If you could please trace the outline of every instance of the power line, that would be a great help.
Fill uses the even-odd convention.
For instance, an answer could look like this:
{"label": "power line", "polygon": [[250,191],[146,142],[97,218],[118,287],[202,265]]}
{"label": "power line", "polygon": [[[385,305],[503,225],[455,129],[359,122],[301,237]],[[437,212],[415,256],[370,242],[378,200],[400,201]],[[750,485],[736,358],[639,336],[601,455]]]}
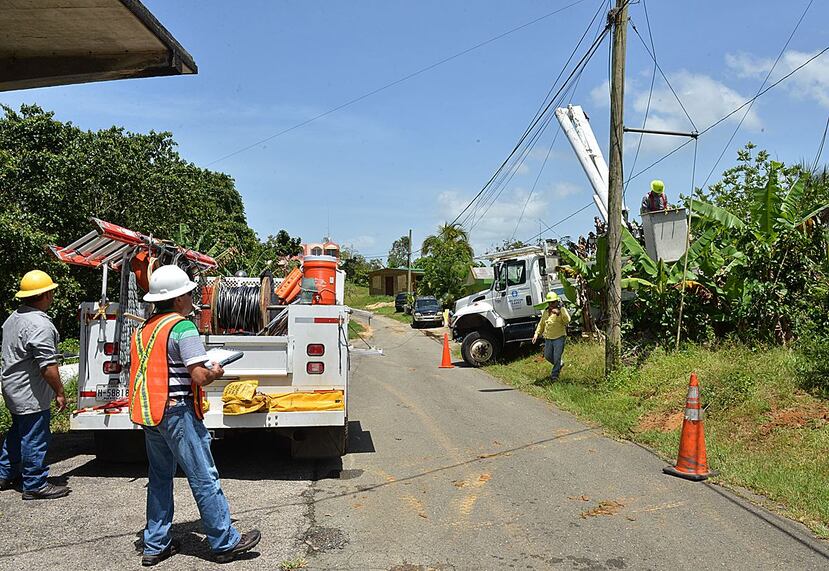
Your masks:
{"label": "power line", "polygon": [[[829,50],[829,46],[827,46],[775,82],[759,92],[759,93],[713,123],[703,130],[699,132],[698,136],[701,136],[717,126],[748,105],[793,75]],[[694,140],[690,138],[643,169],[632,175],[629,180],[636,178],[674,154],[681,149],[691,143]]]}
{"label": "power line", "polygon": [[[654,88],[657,69],[656,63],[656,59],[654,56],[654,65],[647,101],[646,107],[642,124],[642,129],[646,128]],[[641,0],[644,11],[648,32],[652,50],[655,56],[656,51],[645,0]],[[640,133],[637,145],[633,160],[627,177],[634,171],[641,149],[644,133]],[[623,205],[626,197],[626,191],[630,182],[629,178],[625,180],[623,195]]]}
{"label": "power line", "polygon": [[526,240],[523,240],[523,243],[527,244],[534,240],[548,231],[556,227],[594,205],[592,201],[584,206],[562,219],[538,233],[531,237]]}
{"label": "power line", "polygon": [[698,130],[693,120],[662,69],[659,65],[655,53],[651,52],[632,20],[631,21],[631,26],[648,54],[652,59],[661,76],[663,78],[695,131]]}
{"label": "power line", "polygon": [[[765,86],[790,43],[810,8],[814,0],[810,0],[782,48],[759,88],[758,93]],[[731,144],[744,121],[750,112],[753,105],[753,100],[741,118],[708,174],[701,187],[705,187]]]}
{"label": "power line", "polygon": [[286,134],[363,100],[376,94],[414,78],[424,73],[514,33],[544,20],[586,1],[587,0],[576,0],[576,1],[488,39],[422,68],[384,85],[327,110],[310,118],[262,139],[216,159],[205,165],[210,166],[244,152],[264,143]]}
{"label": "power line", "polygon": [[545,107],[541,115],[537,116],[516,144],[505,160],[501,164],[492,176],[482,188],[472,199],[453,221],[450,225],[454,225],[469,208],[487,191],[509,162],[522,146],[527,136],[544,117],[574,76],[583,68],[595,52],[608,32],[608,28],[606,26],[604,30],[579,61],[554,96]]}
{"label": "power line", "polygon": [[827,131],[829,131],[829,117],[827,117],[827,121],[822,136],[811,172],[812,173],[816,173],[819,163],[824,147],[825,142],[827,135]]}
{"label": "power line", "polygon": [[[522,221],[527,207],[532,197],[548,161],[554,146],[561,131],[560,124],[555,133],[530,191],[524,204],[509,241],[513,241]],[[578,47],[586,36],[594,22],[605,6],[604,2],[601,2],[597,11],[594,17],[588,25],[579,41]],[[570,91],[570,102],[571,104],[579,82],[581,78],[581,73]],[[596,38],[601,32],[601,23],[596,32]],[[575,52],[575,48],[569,60]]]}

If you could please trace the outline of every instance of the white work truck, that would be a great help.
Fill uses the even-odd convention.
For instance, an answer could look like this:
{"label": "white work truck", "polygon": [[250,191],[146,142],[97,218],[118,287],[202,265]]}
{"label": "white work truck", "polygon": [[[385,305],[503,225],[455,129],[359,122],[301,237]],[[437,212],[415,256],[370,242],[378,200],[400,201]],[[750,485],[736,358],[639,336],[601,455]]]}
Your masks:
{"label": "white work truck", "polygon": [[558,256],[555,241],[546,241],[540,246],[530,246],[486,255],[494,267],[494,280],[491,288],[457,300],[449,325],[455,339],[462,342],[461,351],[464,361],[471,366],[478,367],[496,360],[505,345],[518,343],[531,340],[542,313],[533,306],[544,299],[549,290],[563,296],[563,289],[557,277]]}
{"label": "white work truck", "polygon": [[[346,453],[348,422],[347,418],[350,359],[347,330],[351,310],[342,304],[342,285],[338,283],[336,305],[294,303],[279,309],[288,313],[278,336],[245,333],[201,335],[205,347],[244,352],[240,359],[225,366],[225,376],[204,388],[209,406],[203,422],[215,437],[225,436],[227,431],[258,430],[276,431],[290,439],[292,455],[300,457],[340,456]],[[71,263],[104,268],[104,282],[109,268],[121,271],[121,299],[126,300],[124,304],[107,301],[105,284],[101,300],[80,304],[80,358],[77,408],[70,420],[70,430],[94,432],[98,456],[118,460],[119,453],[141,440],[141,427],[131,422],[126,402],[129,380],[129,341],[134,330],[146,316],[146,309],[139,301],[141,291],[135,292],[135,275],[130,268],[129,259],[142,245],[117,246],[110,231],[86,235],[86,243],[51,249],[57,257]],[[300,410],[254,412],[232,415],[223,413],[222,393],[228,383],[236,380],[257,380],[259,393],[267,394],[310,393],[336,393],[338,404],[332,408],[330,400],[316,411],[313,404],[302,406]],[[336,280],[341,281],[345,274],[338,270]],[[119,255],[106,254],[110,249]]]}

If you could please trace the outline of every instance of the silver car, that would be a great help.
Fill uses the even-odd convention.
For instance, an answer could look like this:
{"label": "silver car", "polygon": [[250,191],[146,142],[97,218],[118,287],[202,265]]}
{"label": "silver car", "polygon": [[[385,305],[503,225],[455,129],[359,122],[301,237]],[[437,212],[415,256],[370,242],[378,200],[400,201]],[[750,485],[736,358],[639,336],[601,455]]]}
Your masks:
{"label": "silver car", "polygon": [[412,327],[429,326],[443,326],[443,316],[442,309],[434,297],[428,297],[419,297],[415,299],[412,311]]}

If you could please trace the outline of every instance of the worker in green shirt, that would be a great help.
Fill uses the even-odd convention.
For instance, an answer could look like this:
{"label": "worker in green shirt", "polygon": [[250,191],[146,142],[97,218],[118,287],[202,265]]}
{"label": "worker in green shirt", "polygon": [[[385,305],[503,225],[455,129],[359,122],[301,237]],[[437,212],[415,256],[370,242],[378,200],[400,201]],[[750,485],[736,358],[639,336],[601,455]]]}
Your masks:
{"label": "worker in green shirt", "polygon": [[557,381],[562,367],[562,359],[566,337],[566,329],[571,317],[561,303],[559,296],[554,292],[548,292],[544,301],[533,307],[544,310],[531,342],[536,343],[540,334],[544,340],[544,358],[553,365],[550,377],[551,381]]}

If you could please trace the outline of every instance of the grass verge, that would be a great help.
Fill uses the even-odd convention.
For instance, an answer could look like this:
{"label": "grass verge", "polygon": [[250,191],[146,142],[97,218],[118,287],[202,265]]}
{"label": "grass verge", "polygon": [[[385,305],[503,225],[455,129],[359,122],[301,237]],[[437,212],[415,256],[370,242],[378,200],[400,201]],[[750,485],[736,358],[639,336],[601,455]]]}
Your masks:
{"label": "grass verge", "polygon": [[745,487],[767,498],[766,507],[804,523],[820,537],[829,538],[829,442],[829,403],[804,392],[797,386],[793,369],[796,356],[789,350],[778,347],[751,348],[735,344],[712,349],[690,346],[679,352],[654,351],[636,367],[624,367],[605,382],[603,372],[604,348],[596,343],[576,342],[567,344],[564,357],[565,365],[558,383],[546,383],[550,367],[539,353],[519,355],[514,361],[489,366],[488,372],[521,390],[556,403],[561,408],[603,425],[610,434],[647,445],[669,462],[675,461],[689,376],[692,371],[699,375],[702,403],[706,410],[705,429],[709,464],[721,474],[714,480],[725,485]]}
{"label": "grass verge", "polygon": [[350,283],[346,283],[345,290],[345,304],[350,307],[367,310],[379,315],[385,316],[407,324],[411,324],[411,316],[402,312],[396,312],[394,308],[394,297],[383,295],[369,295],[367,286],[360,286]]}

